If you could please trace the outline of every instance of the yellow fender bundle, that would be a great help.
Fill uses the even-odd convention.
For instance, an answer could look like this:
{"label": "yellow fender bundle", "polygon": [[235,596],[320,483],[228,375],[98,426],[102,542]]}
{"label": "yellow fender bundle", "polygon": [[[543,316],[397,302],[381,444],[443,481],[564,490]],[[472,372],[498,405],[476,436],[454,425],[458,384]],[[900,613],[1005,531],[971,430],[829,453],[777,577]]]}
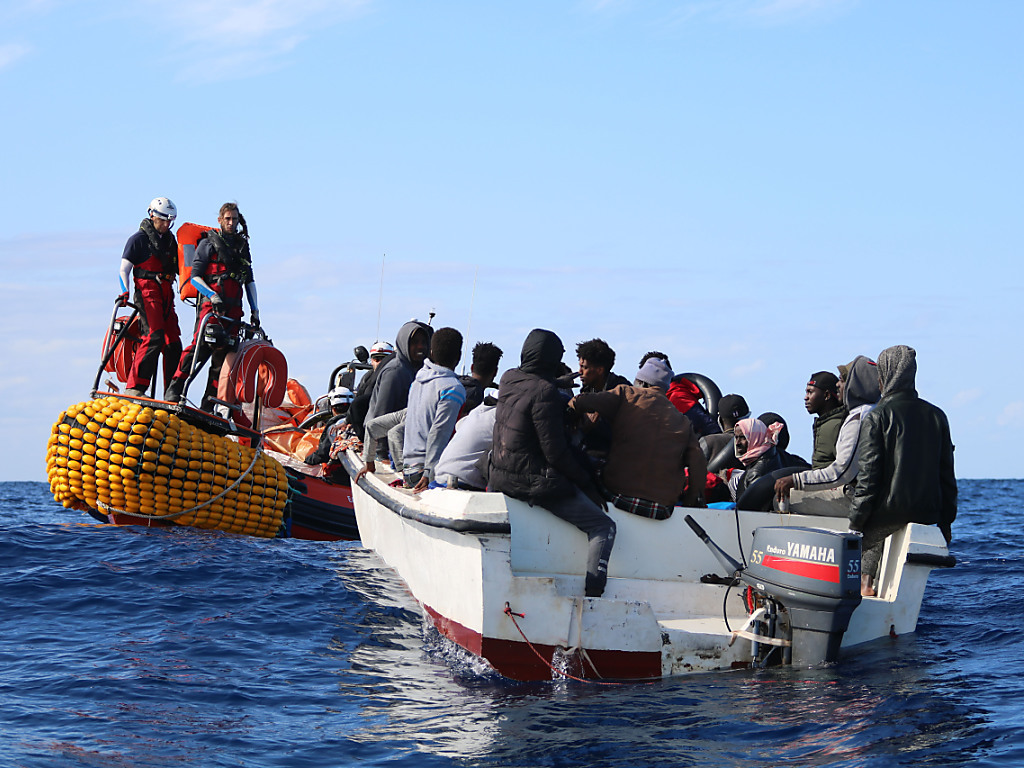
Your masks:
{"label": "yellow fender bundle", "polygon": [[139,522],[159,521],[268,538],[276,536],[282,527],[289,486],[283,465],[261,451],[206,432],[187,423],[170,413],[110,396],[74,405],[61,414],[53,427],[47,449],[47,472],[53,497],[67,509],[95,509],[110,514],[139,518]]}

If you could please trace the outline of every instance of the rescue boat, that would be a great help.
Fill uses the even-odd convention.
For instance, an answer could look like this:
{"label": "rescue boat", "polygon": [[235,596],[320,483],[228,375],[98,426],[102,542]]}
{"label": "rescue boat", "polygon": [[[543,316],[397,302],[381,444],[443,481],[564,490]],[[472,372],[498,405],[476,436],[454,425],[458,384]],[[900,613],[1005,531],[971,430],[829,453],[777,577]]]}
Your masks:
{"label": "rescue boat", "polygon": [[[86,511],[96,519],[119,525],[169,526],[180,525],[265,537],[289,537],[318,540],[358,539],[350,488],[346,472],[324,476],[321,465],[309,466],[302,461],[316,447],[328,409],[318,408],[303,385],[288,376],[286,359],[261,328],[215,315],[207,317],[241,325],[242,341],[226,355],[216,401],[226,417],[197,408],[188,401],[188,386],[199,374],[204,354],[195,355],[196,363],[178,402],[124,395],[110,376],[101,388],[104,372],[124,385],[138,345],[138,308],[128,302],[117,302],[103,341],[102,357],[89,400],[73,405],[60,413],[52,428],[47,448],[47,474],[55,500],[68,508]],[[205,228],[187,223],[179,231],[179,265],[189,263],[185,256]],[[207,337],[202,326],[197,333],[201,349]]]}

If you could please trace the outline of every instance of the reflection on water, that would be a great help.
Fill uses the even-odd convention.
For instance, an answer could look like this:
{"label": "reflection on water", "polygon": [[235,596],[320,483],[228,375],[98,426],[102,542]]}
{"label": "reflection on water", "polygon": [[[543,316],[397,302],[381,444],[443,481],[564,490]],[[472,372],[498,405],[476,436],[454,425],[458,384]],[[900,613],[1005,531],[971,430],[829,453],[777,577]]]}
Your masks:
{"label": "reflection on water", "polygon": [[761,766],[1024,765],[1024,661],[1017,602],[1024,586],[1024,563],[1010,543],[1023,522],[1024,483],[974,483],[965,486],[953,550],[961,565],[933,575],[917,635],[877,641],[858,656],[826,668],[717,673],[616,687],[565,681],[510,683],[427,626],[403,584],[372,554],[351,543],[265,541],[208,532],[95,526],[54,507],[43,484],[0,484],[0,629],[6,642],[0,645],[0,764],[23,766],[339,766],[405,763],[420,766]]}

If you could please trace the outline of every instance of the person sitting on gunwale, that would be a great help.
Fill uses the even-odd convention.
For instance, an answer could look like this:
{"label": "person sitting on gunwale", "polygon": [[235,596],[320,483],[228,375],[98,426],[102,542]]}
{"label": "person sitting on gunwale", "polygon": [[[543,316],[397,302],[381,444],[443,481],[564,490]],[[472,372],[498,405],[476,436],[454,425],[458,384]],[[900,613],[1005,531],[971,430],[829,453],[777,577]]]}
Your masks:
{"label": "person sitting on gunwale", "polygon": [[585,592],[587,597],[600,597],[605,589],[609,556],[615,540],[616,525],[604,510],[604,502],[588,471],[573,453],[566,433],[564,402],[554,381],[560,373],[564,346],[557,335],[548,330],[534,329],[527,336],[522,349],[520,366],[508,371],[501,377],[489,471],[489,489],[546,509],[584,532],[589,540]]}
{"label": "person sitting on gunwale", "polygon": [[570,401],[570,408],[583,412],[596,412],[609,422],[612,430],[610,449],[602,475],[603,482],[610,492],[613,505],[627,512],[658,520],[669,518],[678,502],[689,507],[700,506],[706,473],[706,462],[688,418],[670,403],[665,394],[673,373],[663,361],[652,357],[637,373],[633,386],[619,385],[606,392],[582,393]]}
{"label": "person sitting on gunwale", "polygon": [[431,340],[430,358],[424,361],[411,386],[406,416],[403,452],[405,486],[413,488],[414,492],[425,490],[433,479],[436,462],[452,436],[457,419],[466,399],[466,390],[453,370],[461,358],[463,337],[455,328],[441,328],[434,333]]}
{"label": "person sitting on gunwale", "polygon": [[948,546],[952,539],[951,525],[956,520],[958,491],[954,468],[954,451],[947,417],[942,410],[919,397],[916,388],[916,351],[907,345],[896,345],[879,352],[877,364],[881,396],[875,408],[862,419],[860,441],[860,464],[850,510],[850,530],[862,532],[862,595],[875,596],[874,580],[887,537],[911,522],[938,526]]}
{"label": "person sitting on gunwale", "polygon": [[[845,502],[845,492],[848,486],[855,481],[859,466],[859,444],[862,419],[873,409],[880,396],[877,367],[868,357],[858,356],[847,366],[843,366],[847,372],[840,380],[838,387],[840,397],[848,413],[841,427],[836,445],[836,460],[826,467],[799,472],[776,480],[775,495],[780,502],[789,497],[792,489],[805,492],[804,498],[811,492],[817,498]],[[848,511],[845,504],[837,506],[837,516],[846,516]],[[791,512],[800,513],[799,502],[790,507]]]}
{"label": "person sitting on gunwale", "polygon": [[[380,416],[407,408],[410,387],[428,354],[433,330],[428,324],[415,320],[410,320],[401,327],[396,337],[395,356],[378,369],[364,424]],[[379,445],[378,457],[386,458],[385,446]]]}

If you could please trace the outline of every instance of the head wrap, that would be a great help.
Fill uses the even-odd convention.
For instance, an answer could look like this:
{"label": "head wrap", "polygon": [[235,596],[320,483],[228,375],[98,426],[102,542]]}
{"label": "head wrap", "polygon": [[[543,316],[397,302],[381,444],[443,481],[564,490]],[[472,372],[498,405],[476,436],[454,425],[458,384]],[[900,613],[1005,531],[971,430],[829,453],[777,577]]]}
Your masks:
{"label": "head wrap", "polygon": [[737,458],[746,466],[753,464],[758,458],[770,450],[776,445],[778,434],[784,426],[781,422],[773,424],[769,427],[758,419],[747,418],[741,420],[736,424],[734,432],[747,437],[747,451],[741,455],[735,447]]}

